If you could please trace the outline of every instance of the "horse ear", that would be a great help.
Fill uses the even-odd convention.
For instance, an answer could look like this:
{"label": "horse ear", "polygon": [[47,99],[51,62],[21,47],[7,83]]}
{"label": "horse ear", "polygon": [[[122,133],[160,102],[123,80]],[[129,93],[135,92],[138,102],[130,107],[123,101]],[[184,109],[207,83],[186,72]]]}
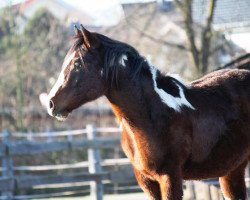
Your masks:
{"label": "horse ear", "polygon": [[77,26],[75,24],[74,26],[74,31],[76,36],[77,36],[81,34],[81,32]]}
{"label": "horse ear", "polygon": [[84,42],[85,46],[89,49],[90,47],[94,47],[97,46],[97,40],[95,36],[92,34],[94,33],[92,33],[83,27],[82,23],[80,26],[81,28],[81,32],[83,36],[84,40]]}

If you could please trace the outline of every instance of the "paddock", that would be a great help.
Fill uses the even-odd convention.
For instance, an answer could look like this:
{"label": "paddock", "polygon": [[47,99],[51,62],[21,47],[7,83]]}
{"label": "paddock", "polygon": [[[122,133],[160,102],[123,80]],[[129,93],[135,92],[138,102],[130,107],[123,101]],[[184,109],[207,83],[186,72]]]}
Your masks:
{"label": "paddock", "polygon": [[[0,183],[1,199],[6,199],[10,200],[19,199],[45,199],[47,198],[71,200],[85,199],[102,200],[111,200],[116,198],[130,200],[141,200],[146,198],[137,184],[130,164],[127,158],[117,157],[115,152],[120,151],[120,137],[121,129],[116,127],[101,128],[97,128],[93,125],[88,125],[85,129],[54,132],[50,131],[37,133],[25,133],[11,132],[4,130],[1,134],[0,155],[2,162]],[[69,163],[54,165],[28,166],[16,166],[13,162],[14,157],[27,155],[31,157],[50,152],[56,152],[65,150],[70,151],[75,149],[79,149],[88,153],[88,159],[77,163]],[[218,180],[206,180],[204,181],[187,181],[183,184],[185,200],[223,200],[219,185]],[[110,159],[101,158],[102,152],[104,149],[114,149],[114,158]],[[107,134],[114,133],[118,137],[99,137],[98,133]],[[249,166],[246,171],[246,182],[249,188],[250,179],[249,174]],[[29,195],[27,191],[32,192]]]}

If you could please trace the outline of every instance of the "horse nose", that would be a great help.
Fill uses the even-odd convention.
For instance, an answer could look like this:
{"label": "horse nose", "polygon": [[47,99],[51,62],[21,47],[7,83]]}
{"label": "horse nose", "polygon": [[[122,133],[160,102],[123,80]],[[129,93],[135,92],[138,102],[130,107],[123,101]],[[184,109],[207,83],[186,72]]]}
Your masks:
{"label": "horse nose", "polygon": [[47,106],[47,111],[50,116],[53,116],[54,115],[55,105],[53,101],[54,100],[49,100]]}
{"label": "horse nose", "polygon": [[54,103],[51,99],[49,102],[49,109],[53,111],[54,109]]}

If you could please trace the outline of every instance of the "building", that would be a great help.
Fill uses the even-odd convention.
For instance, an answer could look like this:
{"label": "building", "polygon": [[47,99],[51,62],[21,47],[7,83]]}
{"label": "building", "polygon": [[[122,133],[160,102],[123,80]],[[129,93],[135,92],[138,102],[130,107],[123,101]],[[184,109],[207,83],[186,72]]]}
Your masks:
{"label": "building", "polygon": [[[250,0],[216,0],[216,6],[214,12],[213,24],[213,28],[220,31],[224,33],[226,39],[234,43],[241,48],[250,53],[250,11],[249,13],[250,5]],[[204,24],[208,6],[208,0],[194,0],[193,5],[193,15],[194,21],[200,24]]]}

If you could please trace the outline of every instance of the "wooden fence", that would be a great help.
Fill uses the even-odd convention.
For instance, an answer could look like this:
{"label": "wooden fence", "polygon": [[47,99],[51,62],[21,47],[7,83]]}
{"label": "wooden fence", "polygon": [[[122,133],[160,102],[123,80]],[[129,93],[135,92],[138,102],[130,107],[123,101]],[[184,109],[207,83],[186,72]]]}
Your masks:
{"label": "wooden fence", "polygon": [[[122,131],[118,128],[96,128],[92,125],[88,125],[86,129],[69,131],[37,133],[10,133],[6,130],[1,134],[2,142],[0,145],[0,156],[2,160],[2,176],[0,179],[0,187],[1,195],[0,199],[10,200],[17,199],[28,199],[65,196],[79,193],[79,191],[71,191],[30,195],[17,194],[18,191],[38,187],[46,187],[52,184],[67,184],[70,186],[86,183],[86,185],[90,185],[90,191],[91,199],[96,200],[103,200],[104,189],[103,187],[105,183],[133,185],[138,191],[132,169],[127,158],[101,160],[100,149],[115,148],[120,148],[120,139],[119,134],[117,134],[117,138],[111,137],[97,137],[96,135],[103,132],[110,133],[120,133]],[[48,165],[44,166],[13,166],[13,157],[25,155],[35,156],[42,153],[66,150],[72,150],[74,149],[88,150],[88,161],[85,161],[73,164]],[[186,199],[194,199],[217,200],[223,199],[218,186],[218,181],[208,181],[206,182],[186,182],[184,186]],[[27,172],[31,172],[72,169],[84,169],[88,168],[88,172],[67,173],[52,175],[29,175],[23,173]],[[127,166],[120,169],[114,170],[104,170],[101,168],[108,166]],[[86,134],[86,138],[79,139],[74,136]],[[15,172],[22,172],[22,175],[16,175]],[[60,140],[55,140],[59,137],[64,137]],[[42,140],[36,138],[47,138]],[[20,138],[14,141],[13,138]]]}
{"label": "wooden fence", "polygon": [[[11,134],[5,130],[2,135],[2,142],[0,145],[0,156],[2,159],[2,176],[0,179],[0,190],[2,193],[0,199],[24,199],[41,198],[49,196],[60,196],[73,194],[73,192],[65,192],[61,194],[57,193],[53,194],[29,195],[15,195],[17,191],[31,188],[37,186],[52,184],[73,183],[90,182],[92,199],[101,200],[103,195],[103,181],[108,181],[114,183],[136,183],[127,159],[108,159],[101,161],[99,149],[112,148],[116,148],[120,146],[119,133],[117,138],[96,137],[96,132],[120,132],[120,128],[96,128],[90,124],[85,129],[81,130],[56,132],[36,133],[15,133]],[[86,161],[74,164],[70,164],[43,166],[13,166],[12,158],[16,156],[29,155],[34,155],[48,152],[52,152],[66,150],[72,150],[77,149],[88,150],[88,161]],[[41,171],[56,170],[69,169],[84,168],[89,167],[89,173],[74,173],[59,175],[42,175],[38,176],[32,175],[25,175],[15,176],[14,171]],[[128,165],[129,167],[123,170],[109,172],[101,170],[102,165],[106,166],[117,165]],[[87,134],[87,139],[74,139],[75,135]],[[47,137],[46,141],[35,141],[39,137]],[[59,137],[66,137],[68,138],[58,141],[52,138]],[[24,138],[24,140],[11,140],[10,137]]]}

